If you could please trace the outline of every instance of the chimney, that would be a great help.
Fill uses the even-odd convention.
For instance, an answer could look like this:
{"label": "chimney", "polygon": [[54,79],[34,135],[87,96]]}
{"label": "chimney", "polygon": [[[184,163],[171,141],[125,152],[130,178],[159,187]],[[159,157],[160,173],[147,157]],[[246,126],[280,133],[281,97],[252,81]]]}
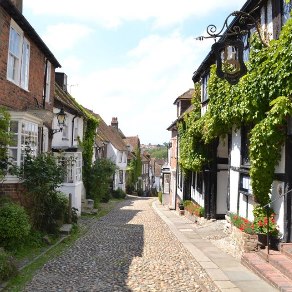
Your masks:
{"label": "chimney", "polygon": [[11,0],[11,1],[22,14],[23,8],[22,10],[23,6],[23,0]]}
{"label": "chimney", "polygon": [[62,91],[68,92],[67,89],[67,75],[65,73],[59,72],[55,72],[55,80],[58,85],[64,90]]}
{"label": "chimney", "polygon": [[111,126],[117,129],[118,129],[118,121],[117,117],[112,117]]}

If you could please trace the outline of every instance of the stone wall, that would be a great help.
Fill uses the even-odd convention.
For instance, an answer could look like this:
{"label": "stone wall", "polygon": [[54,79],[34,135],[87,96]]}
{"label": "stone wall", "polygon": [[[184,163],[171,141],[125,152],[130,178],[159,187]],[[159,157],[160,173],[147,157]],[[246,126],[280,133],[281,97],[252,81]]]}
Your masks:
{"label": "stone wall", "polygon": [[257,250],[257,246],[258,238],[256,234],[251,235],[243,232],[239,229],[231,224],[230,227],[230,238],[242,253],[247,252],[252,252]]}

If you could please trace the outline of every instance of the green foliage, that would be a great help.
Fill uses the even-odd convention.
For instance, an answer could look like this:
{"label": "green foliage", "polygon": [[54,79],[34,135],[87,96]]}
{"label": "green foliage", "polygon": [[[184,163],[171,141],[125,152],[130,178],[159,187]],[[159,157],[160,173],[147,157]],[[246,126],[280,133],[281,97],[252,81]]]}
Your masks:
{"label": "green foliage", "polygon": [[161,204],[162,204],[162,192],[160,192],[162,191],[158,192],[158,199]]}
{"label": "green foliage", "polygon": [[194,215],[198,217],[203,217],[204,215],[204,208],[197,203],[190,200],[184,200],[183,203],[184,209],[188,211],[191,215]]}
{"label": "green foliage", "polygon": [[88,119],[86,123],[86,130],[84,134],[83,141],[81,144],[83,151],[82,156],[83,154],[83,169],[82,167],[83,175],[83,180],[84,186],[89,197],[90,197],[91,179],[92,164],[94,144],[95,141],[96,129],[98,125],[98,121],[94,118],[92,117],[88,117]]}
{"label": "green foliage", "polygon": [[266,208],[260,207],[262,206],[258,206],[254,208],[253,213],[255,218],[254,223],[254,229],[256,233],[262,233],[267,234],[268,230],[271,236],[276,237],[279,235],[279,231],[275,220],[275,214],[272,208],[268,207]]}
{"label": "green foliage", "polygon": [[[203,165],[207,162],[207,158],[205,150],[204,143],[202,140],[202,123],[199,122],[201,114],[200,113],[201,107],[200,100],[200,96],[195,96],[192,101],[193,109],[191,112],[185,115],[183,121],[178,123],[179,141],[180,153],[179,162],[183,169],[187,170],[198,171],[202,169]],[[194,87],[196,88],[199,86],[198,84]],[[194,91],[197,92],[197,90]]]}
{"label": "green foliage", "polygon": [[24,208],[17,204],[11,202],[9,203],[4,203],[0,208],[0,245],[10,250],[21,244],[29,234],[31,227],[28,216]]}
{"label": "green foliage", "polygon": [[32,224],[35,229],[51,233],[57,232],[58,225],[62,223],[68,205],[67,200],[63,194],[57,191],[57,189],[63,181],[65,173],[65,169],[62,165],[58,164],[55,157],[51,154],[43,153],[33,158],[28,148],[26,152],[23,166],[16,169],[16,173],[23,182],[23,184],[26,190],[26,196],[28,212],[31,218]]}
{"label": "green foliage", "polygon": [[16,263],[13,257],[2,249],[1,247],[0,250],[0,282],[8,280],[11,277],[17,275],[18,271],[16,265]]}
{"label": "green foliage", "polygon": [[131,160],[128,166],[128,173],[126,185],[127,191],[129,194],[133,192],[135,189],[138,179],[141,175],[142,171],[142,167],[141,152],[139,147],[136,147],[135,152],[135,158]]}
{"label": "green foliage", "polygon": [[287,116],[292,114],[292,104],[289,98],[281,96],[271,102],[271,108],[264,119],[263,119],[251,130],[250,147],[250,151],[251,167],[250,174],[252,178],[252,182],[253,194],[260,205],[265,205],[270,201],[269,194],[274,175],[275,167],[280,159],[281,157],[281,147],[285,139],[286,127],[285,128]]}
{"label": "green foliage", "polygon": [[242,231],[248,234],[254,234],[256,233],[255,229],[254,224],[255,223],[251,222],[245,218],[242,217],[237,215],[238,214],[231,213],[229,214],[232,225],[233,225]]}
{"label": "green foliage", "polygon": [[111,194],[113,198],[120,199],[124,199],[126,197],[126,193],[120,188],[116,189],[118,190],[113,190]]}
{"label": "green foliage", "polygon": [[205,115],[200,118],[197,107],[179,126],[181,156],[179,161],[183,168],[198,171],[205,162],[207,156],[203,155],[202,146],[206,147],[210,143],[218,138],[231,132],[232,128],[239,128],[243,125],[254,125],[250,137],[250,156],[251,166],[250,173],[252,184],[253,192],[260,205],[265,205],[269,200],[269,192],[273,180],[275,167],[280,159],[280,151],[284,141],[285,135],[286,118],[292,114],[291,98],[292,94],[292,18],[290,18],[282,29],[279,39],[271,41],[268,47],[263,47],[256,36],[252,37],[250,58],[247,63],[248,73],[235,85],[231,85],[226,81],[217,77],[215,71],[215,64],[211,68],[208,90],[209,98],[208,109]]}
{"label": "green foliage", "polygon": [[167,159],[167,155],[168,151],[166,146],[159,146],[159,147],[151,149],[148,149],[147,152],[149,152],[150,156],[157,159]]}
{"label": "green foliage", "polygon": [[89,184],[88,185],[87,196],[94,200],[96,206],[100,202],[107,202],[110,198],[110,187],[116,168],[115,164],[111,160],[102,158],[96,160],[91,168],[91,170],[88,179]]}
{"label": "green foliage", "polygon": [[10,120],[10,116],[8,112],[3,108],[0,107],[0,180],[2,180],[6,174],[7,172],[9,163],[7,150],[7,146],[9,143],[11,138],[10,134],[8,130]]}

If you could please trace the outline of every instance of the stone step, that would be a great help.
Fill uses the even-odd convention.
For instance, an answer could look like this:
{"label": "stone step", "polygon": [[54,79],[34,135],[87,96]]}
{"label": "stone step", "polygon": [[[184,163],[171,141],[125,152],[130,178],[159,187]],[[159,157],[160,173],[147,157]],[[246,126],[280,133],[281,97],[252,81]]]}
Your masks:
{"label": "stone step", "polygon": [[260,277],[269,283],[276,288],[283,292],[292,292],[292,280],[290,279],[278,269],[272,265],[271,261],[274,255],[277,256],[282,254],[274,251],[270,251],[278,254],[269,254],[268,258],[269,262],[262,257],[258,252],[248,253],[243,254],[241,261],[243,265],[244,265],[254,272]]}
{"label": "stone step", "polygon": [[292,259],[279,251],[270,250],[268,255],[267,249],[262,249],[264,250],[260,250],[259,255],[265,260],[269,261],[269,263],[279,270],[279,271],[291,280],[292,280]]}
{"label": "stone step", "polygon": [[286,255],[288,257],[292,260],[292,243],[282,243],[280,246],[280,250],[282,254]]}
{"label": "stone step", "polygon": [[59,230],[61,234],[65,234],[67,235],[71,233],[72,228],[72,224],[63,224],[60,228]]}

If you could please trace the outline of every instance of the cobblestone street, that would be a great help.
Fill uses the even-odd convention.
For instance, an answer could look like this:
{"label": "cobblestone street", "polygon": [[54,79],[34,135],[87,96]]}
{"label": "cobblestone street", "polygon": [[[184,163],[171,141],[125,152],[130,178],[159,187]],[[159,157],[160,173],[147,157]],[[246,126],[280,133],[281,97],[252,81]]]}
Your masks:
{"label": "cobblestone street", "polygon": [[167,226],[154,211],[151,206],[152,198],[136,198],[130,197],[119,205],[106,216],[92,224],[89,231],[61,256],[49,262],[40,270],[26,287],[25,291],[151,291],[181,291],[218,291],[206,273],[191,255],[169,230]]}

